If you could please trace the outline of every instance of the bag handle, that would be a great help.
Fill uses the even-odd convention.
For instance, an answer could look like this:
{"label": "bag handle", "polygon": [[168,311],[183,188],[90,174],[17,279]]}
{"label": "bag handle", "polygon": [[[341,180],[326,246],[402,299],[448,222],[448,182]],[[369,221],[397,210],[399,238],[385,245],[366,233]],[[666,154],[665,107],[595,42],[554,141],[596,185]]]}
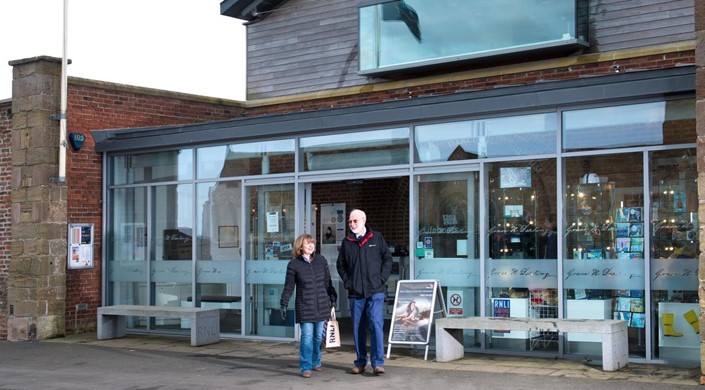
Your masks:
{"label": "bag handle", "polygon": [[331,307],[331,315],[330,319],[332,320],[336,320],[335,307]]}

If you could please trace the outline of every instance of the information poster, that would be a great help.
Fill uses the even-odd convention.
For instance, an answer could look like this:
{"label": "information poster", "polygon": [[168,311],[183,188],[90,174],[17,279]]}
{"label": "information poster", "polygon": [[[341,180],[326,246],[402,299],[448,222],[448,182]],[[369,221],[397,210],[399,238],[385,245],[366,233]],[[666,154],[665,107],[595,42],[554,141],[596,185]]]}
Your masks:
{"label": "information poster", "polygon": [[389,343],[406,344],[428,344],[432,325],[434,309],[437,297],[438,282],[434,280],[399,280],[397,287],[394,305],[395,310],[391,322],[391,328],[389,334]]}
{"label": "information poster", "polygon": [[67,269],[76,269],[93,268],[93,224],[69,224],[68,233],[68,252]]}
{"label": "information poster", "polygon": [[[347,224],[346,203],[333,203],[331,204],[322,204],[320,207],[320,242],[321,254],[328,259],[330,264],[334,267],[338,254],[338,250],[342,241],[345,237]],[[334,272],[334,278],[338,274]]]}

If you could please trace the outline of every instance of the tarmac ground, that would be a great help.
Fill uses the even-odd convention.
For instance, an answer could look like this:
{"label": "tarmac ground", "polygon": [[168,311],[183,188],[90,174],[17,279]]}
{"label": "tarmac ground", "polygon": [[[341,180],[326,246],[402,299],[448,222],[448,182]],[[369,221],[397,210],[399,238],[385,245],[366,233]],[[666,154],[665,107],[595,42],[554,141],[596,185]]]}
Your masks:
{"label": "tarmac ground", "polygon": [[121,339],[97,340],[94,332],[35,342],[0,342],[0,390],[111,389],[139,390],[176,389],[307,389],[311,388],[348,389],[476,389],[621,389],[690,389],[698,385],[700,374],[699,367],[684,368],[634,363],[616,372],[603,372],[600,366],[577,361],[467,353],[463,359],[446,363],[435,362],[431,351],[426,361],[423,350],[395,346],[385,364],[386,373],[381,375],[372,374],[368,365],[366,372],[360,375],[350,374],[355,352],[350,345],[323,351],[323,371],[313,373],[312,379],[301,378],[298,368],[298,344],[293,342],[277,342],[223,339],[220,343],[191,348],[188,338],[153,335],[130,334]]}

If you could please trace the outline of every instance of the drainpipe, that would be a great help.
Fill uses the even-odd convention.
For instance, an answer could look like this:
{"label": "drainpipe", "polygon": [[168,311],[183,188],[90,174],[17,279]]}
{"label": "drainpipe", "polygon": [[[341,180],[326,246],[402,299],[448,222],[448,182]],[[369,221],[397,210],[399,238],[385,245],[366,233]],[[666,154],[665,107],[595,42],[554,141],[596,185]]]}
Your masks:
{"label": "drainpipe", "polygon": [[66,172],[67,140],[66,142],[67,114],[67,67],[68,63],[67,56],[68,28],[68,0],[64,0],[63,17],[63,39],[62,56],[61,79],[61,88],[60,92],[61,96],[59,121],[60,120],[59,160],[59,173],[57,177],[50,178],[50,182],[65,182]]}

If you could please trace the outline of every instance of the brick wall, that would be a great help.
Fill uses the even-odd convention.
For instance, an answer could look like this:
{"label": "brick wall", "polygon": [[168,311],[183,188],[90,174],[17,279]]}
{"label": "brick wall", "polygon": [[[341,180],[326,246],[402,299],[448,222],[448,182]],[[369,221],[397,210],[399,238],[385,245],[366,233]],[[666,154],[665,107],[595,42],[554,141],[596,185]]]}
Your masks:
{"label": "brick wall", "polygon": [[[96,309],[101,303],[101,238],[103,230],[102,221],[102,155],[95,152],[95,144],[90,134],[92,130],[124,128],[193,123],[229,119],[241,115],[242,108],[239,103],[154,90],[96,82],[79,79],[69,79],[69,88],[67,133],[81,133],[87,137],[81,151],[73,151],[70,147],[67,155],[68,223],[94,223],[94,269],[67,270],[66,293],[66,333],[78,333],[95,330]],[[77,304],[87,304],[87,310],[77,311]]]}
{"label": "brick wall", "polygon": [[356,106],[362,104],[371,104],[397,100],[405,100],[418,97],[453,94],[464,91],[480,91],[505,86],[529,85],[541,82],[576,79],[586,77],[615,74],[614,67],[619,66],[620,72],[640,71],[671,68],[682,65],[695,63],[695,53],[689,50],[627,59],[599,62],[597,57],[585,58],[584,63],[563,67],[553,68],[549,65],[542,69],[530,70],[520,67],[490,69],[464,74],[448,74],[444,81],[431,81],[425,85],[422,80],[411,80],[399,83],[389,83],[389,89],[382,84],[375,85],[374,92],[358,93],[357,89],[351,90],[349,95],[335,93],[333,97],[310,100],[304,100],[282,104],[267,104],[267,101],[247,103],[252,107],[247,112],[248,116],[279,114],[287,112],[312,111],[322,109]]}
{"label": "brick wall", "polygon": [[11,173],[11,101],[4,103],[0,103],[0,339],[5,339],[7,335],[7,278],[11,255],[10,241],[11,235],[10,195]]}

